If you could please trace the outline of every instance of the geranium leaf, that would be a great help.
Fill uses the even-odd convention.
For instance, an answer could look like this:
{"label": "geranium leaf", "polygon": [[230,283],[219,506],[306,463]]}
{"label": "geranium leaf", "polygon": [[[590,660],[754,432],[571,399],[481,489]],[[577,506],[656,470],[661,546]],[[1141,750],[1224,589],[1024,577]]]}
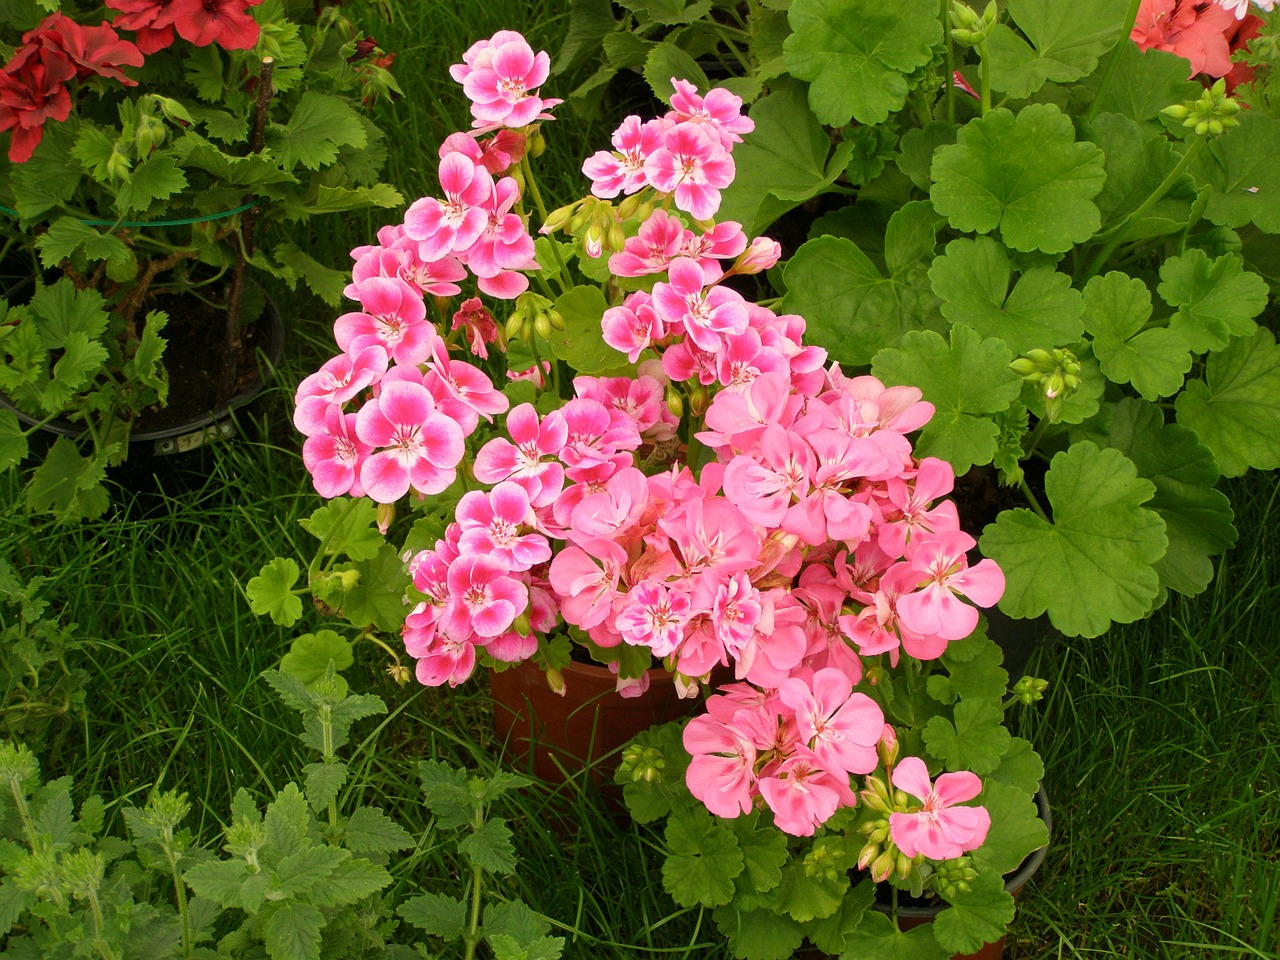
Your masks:
{"label": "geranium leaf", "polygon": [[950,770],[968,770],[981,776],[997,769],[1010,740],[1010,734],[1003,724],[1003,712],[998,701],[982,700],[962,700],[956,704],[953,713],[954,723],[943,716],[932,717],[923,727],[923,738],[930,755],[942,760]]}
{"label": "geranium leaf", "polygon": [[89,385],[108,359],[108,350],[98,341],[90,341],[84,333],[77,331],[67,334],[62,344],[62,354],[54,365],[51,377],[45,387],[42,399],[42,405],[46,413],[55,414],[66,410],[76,393]]}
{"label": "geranium leaf", "polygon": [[[1135,121],[1153,120],[1166,106],[1196,97],[1202,89],[1195,81],[1189,80],[1186,60],[1172,53],[1157,49],[1141,50],[1135,43],[1120,43],[1115,46],[1111,55],[1117,62],[1106,88],[1099,96],[1098,114],[1112,113],[1123,115]],[[1096,71],[1085,80],[1085,84],[1096,89],[1101,79],[1102,71]]]}
{"label": "geranium leaf", "polygon": [[1044,765],[1030,741],[1014,736],[1001,760],[998,768],[990,774],[987,783],[995,781],[1015,787],[1028,794],[1034,793],[1044,775]]}
{"label": "geranium leaf", "polygon": [[302,95],[287,124],[274,130],[269,142],[276,154],[281,167],[288,170],[299,164],[310,170],[318,170],[334,162],[341,146],[362,147],[367,143],[367,133],[358,113],[344,101],[336,97],[309,91]]}
{"label": "geranium leaf", "polygon": [[862,124],[883,123],[892,112],[902,109],[909,91],[908,75],[929,63],[942,34],[933,0],[903,0],[889,5],[869,0],[794,0],[787,14],[794,34],[784,42],[787,69],[795,76],[811,82],[809,101],[816,116],[826,125],[840,127],[853,119]]}
{"label": "geranium leaf", "polygon": [[734,880],[744,869],[743,855],[731,830],[719,824],[703,809],[693,809],[672,814],[665,829],[665,839],[669,854],[662,867],[663,886],[679,905],[714,907],[730,902],[734,891]]}
{"label": "geranium leaf", "polygon": [[274,623],[283,626],[292,626],[302,615],[301,599],[291,593],[301,574],[298,564],[293,559],[277,557],[261,568],[259,575],[251,579],[245,587],[252,612],[258,615],[269,615]]}
{"label": "geranium leaf", "polygon": [[[685,79],[692,83],[700,90],[706,91],[712,85],[693,56],[672,42],[665,41],[656,44],[648,51],[643,70],[645,80],[659,99],[669,103],[674,91],[670,78]],[[697,5],[704,12],[711,6],[708,0]]]}
{"label": "geranium leaf", "polygon": [[1091,238],[1100,225],[1100,214],[1092,199],[1102,188],[1105,177],[1102,152],[1092,143],[1076,142],[1071,119],[1051,104],[1032,104],[1016,115],[1000,107],[960,128],[956,145],[940,147],[935,153],[931,174],[935,183],[930,195],[935,207],[958,230],[988,234],[998,228],[1006,245],[1016,250],[1060,253]]}
{"label": "geranium leaf", "polygon": [[437,819],[439,826],[444,829],[452,829],[469,824],[474,813],[475,806],[468,789],[466,772],[435,760],[419,761],[418,774],[423,792],[425,805]]}
{"label": "geranium leaf", "polygon": [[1083,326],[1081,320],[1083,305],[1081,293],[1071,288],[1071,278],[1046,266],[1033,267],[1026,271],[1009,291],[1012,268],[1006,249],[991,237],[954,239],[928,270],[933,292],[943,300],[941,312],[954,323],[969,325],[984,338],[999,337],[1017,355],[1034,348],[1046,349],[1064,345],[1079,339]]}
{"label": "geranium leaf", "polygon": [[25,459],[28,452],[28,442],[24,431],[15,414],[9,410],[0,410],[0,471],[6,470]]}
{"label": "geranium leaf", "polygon": [[714,910],[713,918],[721,934],[726,937],[733,956],[742,960],[786,960],[794,955],[804,941],[804,933],[800,925],[788,916],[779,914],[770,909],[740,910],[727,904]]}
{"label": "geranium leaf", "polygon": [[1135,465],[1116,450],[1081,441],[1054,456],[1045,479],[1045,492],[1053,511],[1051,522],[1026,509],[1005,510],[984,532],[979,544],[983,554],[996,560],[1006,573],[1006,590],[999,607],[1013,617],[1035,617],[1047,611],[1052,624],[1066,635],[1098,636],[1114,622],[1131,622],[1146,614],[1159,593],[1159,578],[1153,566],[1165,553],[1168,543],[1163,519],[1155,512],[1142,506],[1155,495],[1155,484],[1138,477]]}
{"label": "geranium leaf", "polygon": [[79,333],[92,340],[97,340],[105,332],[109,319],[105,301],[97,291],[91,289],[77,290],[71,280],[63,278],[52,286],[39,289],[33,298],[31,306],[43,345],[48,349],[62,348],[69,334]]}
{"label": "geranium leaf", "polygon": [[[1136,211],[1147,196],[1154,192],[1177,164],[1178,157],[1164,134],[1120,114],[1101,114],[1083,128],[1087,138],[1104,151],[1106,179],[1103,188],[1094,200],[1100,211],[1104,230],[1115,227]],[[1140,218],[1124,223],[1122,239],[1132,241],[1161,235],[1185,227],[1195,195],[1191,190],[1184,198],[1182,188],[1191,184],[1189,178],[1182,178],[1159,203]]]}
{"label": "geranium leaf", "polygon": [[179,168],[172,155],[168,153],[158,153],[136,165],[129,177],[118,189],[115,205],[118,211],[123,214],[147,209],[154,201],[166,199],[181,191],[188,183],[186,176]]}
{"label": "geranium leaf", "polygon": [[1000,699],[1008,687],[1009,675],[1001,665],[1003,656],[999,647],[989,639],[972,637],[949,643],[941,659],[947,673],[930,675],[927,682],[928,695],[945,704],[952,704],[958,699]]}
{"label": "geranium leaf", "polygon": [[1280,351],[1271,332],[1263,327],[1249,337],[1232,339],[1225,350],[1210,354],[1206,363],[1205,380],[1190,380],[1175,402],[1178,422],[1194,430],[1201,442],[1209,446],[1224,476],[1240,476],[1250,468],[1273,469],[1280,465]]}
{"label": "geranium leaf", "polygon": [[1076,80],[1093,72],[1101,56],[1114,44],[1121,30],[1124,11],[1108,0],[1009,0],[1005,10],[1030,42],[1030,46],[1005,25],[999,23],[988,39],[992,86],[1016,99],[1027,98],[1047,81],[1062,83]]}
{"label": "geranium leaf", "polygon": [[981,949],[984,943],[991,943],[1003,937],[1016,912],[1013,897],[1003,889],[1002,878],[997,871],[982,872],[972,883],[968,891],[955,896],[950,907],[940,912],[933,922],[935,938],[945,950],[955,953],[974,953]]}
{"label": "geranium leaf", "polygon": [[696,0],[692,4],[685,0],[628,0],[623,6],[642,14],[648,19],[663,25],[674,25],[690,23],[702,17],[711,7],[710,0]]}
{"label": "geranium leaf", "polygon": [[1163,558],[1154,565],[1164,586],[1190,596],[1201,592],[1214,576],[1210,558],[1234,545],[1237,535],[1229,499],[1214,488],[1221,474],[1210,450],[1198,441],[1194,432],[1178,424],[1166,424],[1160,409],[1136,400],[1122,399],[1112,418],[1109,444],[1121,451],[1136,464],[1140,476],[1150,479],[1156,485],[1156,494],[1146,506],[1157,511],[1165,521],[1169,546]]}
{"label": "geranium leaf", "polygon": [[981,872],[998,878],[1017,869],[1025,858],[1048,843],[1049,837],[1046,825],[1040,818],[1034,795],[1034,787],[1029,791],[1006,782],[987,780],[978,801],[989,813],[993,826],[983,846],[972,853],[974,859],[989,869]]}
{"label": "geranium leaf", "polygon": [[[806,317],[808,342],[826,348],[832,359],[849,364],[867,364],[881,348],[897,343],[906,332],[945,329],[945,323],[938,311],[938,301],[929,288],[926,273],[929,254],[914,240],[915,260],[896,251],[891,257],[899,269],[887,278],[854,242],[841,238],[825,236],[806,242],[788,263],[784,273],[787,290],[780,309]],[[893,218],[933,216],[926,203],[906,204]],[[903,231],[902,238],[915,235],[910,231]]]}
{"label": "geranium leaf", "polygon": [[790,857],[787,848],[786,835],[775,829],[761,829],[757,827],[758,817],[740,817],[727,823],[734,832],[743,855],[744,867],[739,883],[754,893],[765,893],[777,887],[782,877],[782,868]]}
{"label": "geranium leaf", "polygon": [[875,375],[890,385],[910,384],[918,387],[936,411],[916,442],[917,456],[935,456],[949,461],[961,475],[973,465],[989,463],[995,453],[998,428],[986,415],[1002,412],[1021,395],[1022,381],[1008,366],[1014,355],[1000,339],[983,339],[968,326],[954,326],[949,343],[934,331],[913,331],[901,337],[901,347],[879,351],[872,362]]}
{"label": "geranium leaf", "polygon": [[509,936],[520,942],[529,942],[545,936],[552,930],[549,922],[522,901],[515,900],[504,902],[492,902],[485,905],[482,924],[482,928],[486,936],[499,935]]}
{"label": "geranium leaf", "polygon": [[887,914],[869,910],[864,913],[858,927],[847,937],[841,960],[884,960],[891,957],[895,960],[950,960],[953,952],[941,947],[934,936],[932,925],[926,923],[906,931],[899,930],[893,921]]}
{"label": "geranium leaf", "polygon": [[1274,161],[1280,154],[1280,121],[1247,110],[1242,112],[1239,125],[1228,136],[1214,139],[1192,164],[1191,171],[1196,180],[1214,187],[1204,215],[1214,223],[1235,228],[1251,223],[1266,233],[1280,233],[1280,165]]}
{"label": "geranium leaf", "polygon": [[523,943],[505,934],[486,935],[487,941],[494,951],[494,960],[557,960],[562,955],[565,941],[562,937],[544,937]]}
{"label": "geranium leaf", "polygon": [[871,906],[875,899],[875,885],[865,880],[847,888],[839,909],[828,917],[810,921],[803,926],[806,937],[820,950],[833,956],[842,954],[847,937],[859,926],[863,915]]}
{"label": "geranium leaf", "polygon": [[1177,308],[1177,314],[1170,320],[1170,329],[1180,333],[1195,353],[1223,349],[1232,337],[1247,337],[1258,327],[1253,318],[1264,309],[1268,301],[1269,290],[1266,281],[1258,275],[1244,270],[1242,256],[1234,253],[1225,254],[1211,261],[1203,250],[1192,248],[1181,255],[1168,258],[1161,264],[1158,292],[1169,305]]}
{"label": "geranium leaf", "polygon": [[345,554],[354,560],[367,560],[376,557],[385,541],[377,529],[376,507],[365,499],[354,503],[348,497],[337,497],[298,523],[322,543],[325,556]]}
{"label": "geranium leaf", "polygon": [[1142,280],[1117,272],[1110,272],[1104,276],[1091,278],[1084,289],[1085,329],[1093,338],[1094,354],[1107,378],[1116,383],[1130,383],[1146,399],[1152,401],[1178,392],[1192,364],[1190,348],[1184,337],[1175,330],[1159,327],[1143,330],[1152,312],[1150,291]]}
{"label": "geranium leaf", "polygon": [[741,222],[749,235],[756,235],[783,213],[804,201],[823,193],[840,176],[853,150],[853,144],[839,143],[833,148],[829,137],[808,106],[802,86],[787,85],[757,101],[749,111],[755,127],[734,150],[736,173],[734,181],[723,193],[718,218]]}
{"label": "geranium leaf", "polygon": [[604,342],[601,330],[601,318],[608,305],[598,287],[582,285],[573,288],[555,300],[555,309],[559,311],[565,322],[565,330],[553,330],[550,340],[551,350],[554,356],[567,362],[575,371],[588,376],[598,375],[626,364],[625,356]]}
{"label": "geranium leaf", "polygon": [[313,634],[305,634],[296,638],[290,645],[290,649],[281,660],[280,669],[297,678],[309,686],[326,675],[328,664],[333,662],[337,671],[344,670],[353,663],[352,644],[333,630],[323,629]]}

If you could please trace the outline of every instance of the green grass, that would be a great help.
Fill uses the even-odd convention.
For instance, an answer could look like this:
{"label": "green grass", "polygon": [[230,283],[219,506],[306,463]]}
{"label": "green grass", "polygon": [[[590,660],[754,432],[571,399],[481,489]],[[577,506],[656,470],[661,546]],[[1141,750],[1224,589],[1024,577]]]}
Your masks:
{"label": "green grass", "polygon": [[[1262,475],[1229,484],[1242,537],[1205,595],[1191,600],[1174,597],[1152,618],[1093,640],[1064,641],[1038,654],[1038,672],[1052,682],[1047,700],[1020,720],[1045,757],[1056,831],[1045,865],[1022,895],[1006,954],[1010,959],[1280,957],[1280,636],[1276,476]],[[47,776],[74,776],[79,796],[102,791],[119,829],[119,807],[159,786],[187,791],[194,804],[189,825],[205,841],[215,838],[238,786],[268,798],[311,760],[295,736],[294,715],[277,703],[259,674],[277,663],[293,635],[250,613],[242,588],[263,562],[276,555],[305,555],[307,538],[296,522],[319,504],[302,468],[288,411],[295,383],[331,352],[332,308],[285,294],[296,320],[277,383],[241,424],[252,440],[217,446],[181,477],[170,477],[105,519],[65,529],[22,515],[12,479],[0,477],[0,552],[26,576],[46,575],[53,608],[86,644],[79,663],[90,672],[85,717],[56,720],[39,749]],[[678,909],[660,887],[649,833],[617,820],[593,794],[533,787],[521,791],[510,810],[522,859],[522,874],[498,892],[526,899],[570,939],[568,957],[726,957],[707,915]],[[458,890],[456,856],[435,834],[419,802],[414,765],[428,755],[486,770],[501,762],[482,682],[454,691],[395,686],[376,647],[362,643],[348,676],[355,689],[384,697],[391,715],[358,726],[349,790],[389,811],[422,842],[413,856],[394,866],[399,894]],[[503,4],[401,3],[397,23],[366,25],[385,47],[400,54],[395,69],[407,97],[378,111],[391,136],[388,176],[411,199],[435,189],[436,144],[467,121],[465,105],[445,71],[467,45],[501,27],[521,28],[537,44],[554,48],[566,25],[560,3]],[[571,200],[580,159],[604,143],[611,125],[582,122],[566,111],[549,127],[552,193]],[[308,247],[334,264],[398,212],[319,222]]]}

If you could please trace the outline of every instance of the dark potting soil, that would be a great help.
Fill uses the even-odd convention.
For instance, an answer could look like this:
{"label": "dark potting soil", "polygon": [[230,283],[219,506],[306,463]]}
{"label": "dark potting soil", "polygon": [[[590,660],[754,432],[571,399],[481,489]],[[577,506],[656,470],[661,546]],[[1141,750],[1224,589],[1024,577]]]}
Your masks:
{"label": "dark potting soil", "polygon": [[[224,410],[231,399],[241,394],[260,377],[258,354],[271,352],[272,331],[267,321],[242,324],[240,351],[229,358],[225,343],[225,313],[199,300],[179,295],[165,294],[149,300],[144,311],[164,310],[170,319],[161,334],[167,342],[162,358],[169,380],[168,404],[145,409],[134,424],[135,433],[170,429],[195,421],[212,412]],[[251,307],[244,312],[251,317],[262,310]],[[226,374],[229,363],[234,363],[232,376]]]}

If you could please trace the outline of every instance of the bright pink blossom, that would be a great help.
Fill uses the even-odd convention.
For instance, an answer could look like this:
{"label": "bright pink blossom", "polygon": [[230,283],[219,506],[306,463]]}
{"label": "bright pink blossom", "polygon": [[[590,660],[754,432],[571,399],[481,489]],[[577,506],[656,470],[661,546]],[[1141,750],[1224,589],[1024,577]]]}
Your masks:
{"label": "bright pink blossom", "polygon": [[1005,577],[993,559],[983,559],[975,567],[968,567],[965,553],[977,544],[971,536],[957,530],[925,536],[909,545],[907,559],[920,581],[920,588],[899,598],[897,604],[899,616],[909,629],[919,634],[932,634],[950,641],[969,636],[977,624],[978,611],[960,601],[957,594],[964,595],[980,607],[993,606],[1004,592]]}
{"label": "bright pink blossom", "polygon": [[463,432],[455,421],[436,411],[434,401],[425,387],[410,382],[400,381],[385,384],[379,396],[362,407],[357,413],[356,432],[360,441],[378,449],[361,466],[360,480],[369,497],[380,503],[393,503],[405,495],[411,487],[423,494],[440,493],[452,483],[456,475],[455,469],[465,450]]}
{"label": "bright pink blossom", "polygon": [[760,776],[759,791],[774,814],[776,824],[781,831],[797,836],[810,836],[841,807],[855,805],[856,797],[849,786],[847,775],[834,773],[824,768],[813,754],[802,749],[781,764],[770,776]]}
{"label": "bright pink blossom", "polygon": [[728,186],[735,176],[734,162],[715,134],[706,132],[704,125],[685,122],[674,125],[663,133],[662,145],[651,153],[645,161],[644,170],[649,183],[661,193],[674,193],[676,207],[693,215],[696,220],[709,220],[720,207],[720,190]]}
{"label": "bright pink blossom", "polygon": [[448,636],[455,639],[470,638],[473,634],[481,638],[496,637],[507,631],[528,603],[528,590],[524,583],[510,575],[505,565],[495,558],[482,555],[463,555],[450,564],[448,576],[449,598],[441,615],[441,627]]}
{"label": "bright pink blossom", "polygon": [[870,773],[879,764],[876,750],[884,725],[884,717],[880,708],[865,694],[853,692],[852,680],[839,669],[825,668],[816,672],[808,682],[794,677],[784,682],[778,691],[779,699],[795,712],[798,733],[820,763],[829,770],[858,774]]}
{"label": "bright pink blossom", "polygon": [[671,82],[675,92],[670,100],[675,122],[686,122],[704,125],[715,134],[724,148],[729,151],[735,143],[741,142],[742,136],[754,130],[754,121],[741,114],[742,99],[722,88],[713,88],[703,98],[697,94],[695,85],[688,81],[672,77]]}
{"label": "bright pink blossom", "polygon": [[545,52],[535,53],[523,37],[507,30],[492,38],[487,48],[478,51],[478,44],[469,49],[470,59],[450,69],[456,79],[461,79],[464,91],[470,100],[474,127],[488,129],[500,126],[515,128],[525,126],[538,119],[550,119],[544,112],[562,101],[555,99],[545,99],[538,96],[537,90],[549,75],[549,55]]}

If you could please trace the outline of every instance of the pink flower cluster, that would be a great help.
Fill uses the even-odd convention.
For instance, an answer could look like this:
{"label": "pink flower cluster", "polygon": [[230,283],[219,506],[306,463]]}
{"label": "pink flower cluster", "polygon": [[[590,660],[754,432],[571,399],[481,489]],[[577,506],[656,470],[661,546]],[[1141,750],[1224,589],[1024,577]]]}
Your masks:
{"label": "pink flower cluster", "polygon": [[712,217],[720,206],[720,191],[734,179],[733,145],[754,129],[754,122],[741,114],[742,100],[723,89],[712,89],[705,98],[698,95],[693,84],[673,77],[672,108],[665,116],[642,122],[638,116],[628,116],[611,137],[615,151],[599,151],[585,161],[582,170],[593,182],[592,193],[601,199],[636,193],[649,186],[661,194],[673,194],[676,207],[703,221]]}
{"label": "pink flower cluster", "polygon": [[[713,813],[729,817],[766,805],[785,832],[807,835],[856,798],[849,779],[875,770],[886,717],[859,686],[866,658],[931,660],[974,630],[980,608],[998,601],[1005,578],[992,560],[968,564],[974,540],[959,529],[948,463],[914,456],[908,437],[934,414],[918,389],[845,376],[821,349],[803,344],[804,320],[752,303],[725,281],[773,266],[779,245],[762,237],[750,242],[736,222],[687,224],[667,207],[650,210],[608,262],[616,279],[653,278],[602,313],[601,336],[631,363],[625,376],[576,376],[566,400],[518,404],[474,455],[470,471],[485,488],[464,493],[442,538],[408,559],[415,603],[402,634],[424,685],[459,685],[481,664],[523,661],[538,653],[538,638],[561,629],[597,648],[664,661],[684,696],[695,696],[717,670],[733,675],[686,730],[690,789]],[[410,492],[437,494],[454,480],[470,435],[508,405],[479,367],[449,356],[458,333],[478,359],[499,339],[498,324],[476,297],[456,311],[449,342],[427,318],[426,295],[451,298],[470,275],[483,293],[502,298],[522,293],[534,264],[516,178],[501,175],[523,152],[525,137],[505,129],[486,142],[455,133],[440,151],[443,198],[423,198],[373,246],[359,249],[348,293],[361,307],[337,319],[334,335],[343,352],[300,386],[294,422],[306,436],[304,459],[322,496],[350,494],[389,504]],[[597,154],[588,165],[598,197],[651,189],[700,220],[714,212],[710,179],[683,193],[662,171],[726,161],[730,145],[751,128],[735,98],[676,80],[672,114],[652,124],[631,117],[615,137],[620,154]],[[454,73],[467,87],[477,121],[526,123],[550,103],[529,93],[546,75],[519,35],[503,32],[473,47]],[[926,855],[943,848],[920,816],[951,826],[932,812],[961,800],[945,774],[894,834]],[[641,694],[648,675],[615,666],[622,695]],[[528,375],[545,391],[552,367],[540,363]],[[694,421],[682,424],[669,398],[682,396]],[[976,820],[959,846],[969,850],[982,842]],[[688,160],[673,159],[680,144],[693,144]],[[902,790],[924,789],[918,777],[900,784]]]}
{"label": "pink flower cluster", "polygon": [[[1258,34],[1263,22],[1259,16],[1248,13],[1249,0],[1142,0],[1130,37],[1141,50],[1156,49],[1170,52],[1190,61],[1190,76],[1201,74],[1211,78],[1226,77],[1229,88],[1252,79],[1253,69],[1243,64],[1232,64],[1232,54]],[[1263,11],[1273,10],[1276,0],[1252,0]]]}

